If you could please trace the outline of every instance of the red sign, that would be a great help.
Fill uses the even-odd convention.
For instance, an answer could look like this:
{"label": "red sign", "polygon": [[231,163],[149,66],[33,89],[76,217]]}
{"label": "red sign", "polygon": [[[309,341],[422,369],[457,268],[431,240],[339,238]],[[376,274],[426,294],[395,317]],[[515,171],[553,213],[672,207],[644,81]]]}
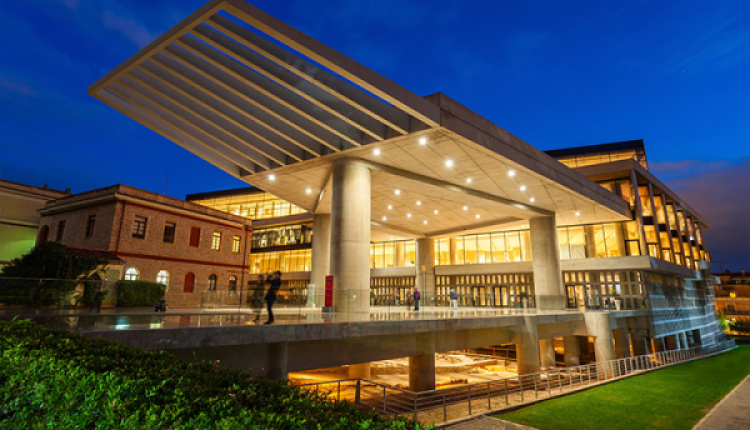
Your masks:
{"label": "red sign", "polygon": [[325,307],[333,307],[333,295],[334,277],[333,275],[329,275],[325,277]]}

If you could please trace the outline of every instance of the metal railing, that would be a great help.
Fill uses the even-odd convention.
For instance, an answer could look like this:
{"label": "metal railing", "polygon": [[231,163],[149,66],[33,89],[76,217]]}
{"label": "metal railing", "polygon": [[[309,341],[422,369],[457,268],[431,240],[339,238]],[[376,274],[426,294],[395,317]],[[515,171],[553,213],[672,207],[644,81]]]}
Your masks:
{"label": "metal railing", "polygon": [[352,379],[304,384],[299,386],[305,389],[325,392],[336,401],[348,401],[367,409],[391,415],[408,416],[419,422],[433,424],[484,412],[500,410],[551,397],[602,382],[710,355],[733,348],[736,344],[731,340],[707,346],[701,346],[688,349],[673,350],[597,363],[565,368],[489,381],[420,392],[415,392],[364,379]]}

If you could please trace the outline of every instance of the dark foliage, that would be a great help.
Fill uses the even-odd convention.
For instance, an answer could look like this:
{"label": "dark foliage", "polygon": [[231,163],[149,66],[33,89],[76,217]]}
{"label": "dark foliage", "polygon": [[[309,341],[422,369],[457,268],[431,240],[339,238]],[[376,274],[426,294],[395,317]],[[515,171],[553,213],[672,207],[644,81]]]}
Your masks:
{"label": "dark foliage", "polygon": [[119,281],[117,284],[117,306],[151,306],[158,302],[164,296],[166,288],[163,284],[138,280],[136,281]]}

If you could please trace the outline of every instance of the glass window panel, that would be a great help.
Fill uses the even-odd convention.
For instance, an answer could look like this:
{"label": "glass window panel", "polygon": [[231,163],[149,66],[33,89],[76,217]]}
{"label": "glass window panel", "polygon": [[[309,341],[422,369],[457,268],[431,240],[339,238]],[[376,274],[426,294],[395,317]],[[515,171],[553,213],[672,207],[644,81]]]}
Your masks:
{"label": "glass window panel", "polygon": [[465,255],[464,264],[475,264],[478,262],[477,255],[477,245],[476,236],[465,236],[464,239]]}
{"label": "glass window panel", "polygon": [[502,233],[491,234],[491,241],[493,258],[493,262],[497,263],[506,261],[505,246],[505,235]]}
{"label": "glass window panel", "polygon": [[586,254],[585,247],[585,235],[583,226],[579,226],[575,227],[568,227],[568,236],[570,251],[570,259],[584,259]]}
{"label": "glass window panel", "polygon": [[405,266],[411,267],[415,266],[416,259],[415,242],[413,241],[406,241],[404,247]]}
{"label": "glass window panel", "polygon": [[506,250],[508,261],[522,261],[521,243],[520,236],[518,232],[514,232],[506,234]]}
{"label": "glass window panel", "polygon": [[639,240],[638,230],[638,226],[636,221],[629,221],[623,223],[624,228],[625,232],[625,239],[630,240]]}
{"label": "glass window panel", "polygon": [[655,195],[654,200],[656,216],[657,222],[660,224],[665,224],[666,222],[664,211],[664,207],[662,203],[662,199],[660,195]]}
{"label": "glass window panel", "polygon": [[604,229],[602,225],[593,225],[592,228],[594,234],[595,250],[595,258],[602,258],[607,256],[606,243],[606,238]]}
{"label": "glass window panel", "polygon": [[464,258],[465,255],[464,250],[464,237],[455,238],[454,264],[464,264],[465,259]]}
{"label": "glass window panel", "polygon": [[650,196],[648,191],[648,187],[644,186],[640,186],[638,187],[642,208],[642,215],[648,217],[653,216],[653,209],[652,211]]}
{"label": "glass window panel", "polygon": [[532,260],[533,257],[531,252],[530,237],[530,230],[525,230],[520,232],[521,242],[521,260],[526,261]]}
{"label": "glass window panel", "polygon": [[382,243],[374,244],[374,251],[373,249],[374,259],[374,263],[373,268],[384,268],[384,247]]}
{"label": "glass window panel", "polygon": [[560,259],[570,259],[570,249],[568,239],[568,235],[567,228],[558,228],[557,235],[558,233],[558,240],[560,256]]}
{"label": "glass window panel", "polygon": [[395,259],[396,255],[396,246],[394,242],[388,242],[384,244],[384,267],[395,267],[396,265]]}
{"label": "glass window panel", "polygon": [[487,263],[491,263],[492,261],[491,251],[490,236],[489,234],[485,235],[478,236],[477,241],[477,253],[478,263],[482,264]]}
{"label": "glass window panel", "polygon": [[632,204],[635,202],[633,200],[631,184],[629,180],[622,180],[618,182],[620,189],[620,193],[623,198],[624,199]]}
{"label": "glass window panel", "polygon": [[639,242],[637,241],[628,241],[627,243],[628,251],[628,255],[632,256],[636,256],[640,255]]}
{"label": "glass window panel", "polygon": [[619,227],[619,224],[606,224],[602,227],[604,228],[606,251],[608,257],[617,257],[623,255],[623,250],[621,246],[621,240],[622,240]]}
{"label": "glass window panel", "polygon": [[654,244],[658,242],[655,226],[651,225],[644,225],[644,230],[645,234],[646,242],[650,244]]}

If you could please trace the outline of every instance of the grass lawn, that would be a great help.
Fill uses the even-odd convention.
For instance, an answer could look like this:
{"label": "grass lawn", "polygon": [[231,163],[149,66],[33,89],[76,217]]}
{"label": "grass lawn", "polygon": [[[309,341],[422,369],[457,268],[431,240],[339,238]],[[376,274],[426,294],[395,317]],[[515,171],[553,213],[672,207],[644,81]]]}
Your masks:
{"label": "grass lawn", "polygon": [[515,411],[495,416],[502,419],[542,429],[690,429],[719,401],[750,373],[750,345],[740,345],[737,349],[720,355],[676,366],[591,389],[580,393],[547,401]]}

